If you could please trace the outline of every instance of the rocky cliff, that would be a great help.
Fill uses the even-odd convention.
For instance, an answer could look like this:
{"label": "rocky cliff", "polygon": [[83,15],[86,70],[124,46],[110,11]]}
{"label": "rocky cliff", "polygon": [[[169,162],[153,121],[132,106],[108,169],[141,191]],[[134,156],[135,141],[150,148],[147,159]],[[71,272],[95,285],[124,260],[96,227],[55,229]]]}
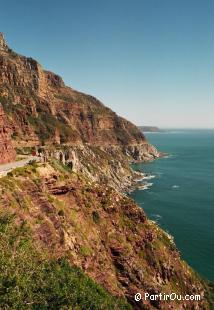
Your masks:
{"label": "rocky cliff", "polygon": [[11,134],[10,128],[9,128],[7,119],[5,115],[2,107],[0,102],[0,164],[6,163],[11,161],[15,160],[16,154],[14,149],[12,145]]}
{"label": "rocky cliff", "polygon": [[0,36],[0,98],[4,107],[5,112],[8,114],[12,131],[13,131],[14,145],[18,147],[22,146],[47,145],[57,144],[60,145],[78,145],[87,143],[91,145],[106,147],[120,147],[137,161],[148,157],[153,158],[159,154],[155,149],[151,147],[141,131],[134,125],[128,121],[118,116],[111,110],[105,106],[98,100],[92,96],[84,94],[66,86],[61,78],[57,75],[51,72],[44,70],[38,62],[31,58],[21,56],[12,51],[7,45],[2,34]]}

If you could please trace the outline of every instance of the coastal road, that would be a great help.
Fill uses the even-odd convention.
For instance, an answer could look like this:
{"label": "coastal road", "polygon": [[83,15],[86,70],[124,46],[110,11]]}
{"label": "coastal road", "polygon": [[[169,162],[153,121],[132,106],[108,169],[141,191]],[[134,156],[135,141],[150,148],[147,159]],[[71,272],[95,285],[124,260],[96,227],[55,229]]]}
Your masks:
{"label": "coastal road", "polygon": [[25,166],[26,165],[32,160],[34,160],[39,161],[40,159],[39,157],[35,156],[29,156],[24,159],[17,161],[5,164],[0,165],[0,177],[7,175],[7,173],[11,171],[16,168]]}

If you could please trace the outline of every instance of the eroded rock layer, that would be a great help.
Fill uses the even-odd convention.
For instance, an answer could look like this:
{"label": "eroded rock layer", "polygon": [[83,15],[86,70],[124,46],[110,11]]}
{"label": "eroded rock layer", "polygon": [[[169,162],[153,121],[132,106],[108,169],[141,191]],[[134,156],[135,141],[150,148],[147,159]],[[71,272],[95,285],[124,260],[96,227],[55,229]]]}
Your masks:
{"label": "eroded rock layer", "polygon": [[16,154],[14,149],[12,145],[11,138],[11,132],[5,115],[2,107],[0,103],[0,164],[7,163],[11,161],[15,160]]}

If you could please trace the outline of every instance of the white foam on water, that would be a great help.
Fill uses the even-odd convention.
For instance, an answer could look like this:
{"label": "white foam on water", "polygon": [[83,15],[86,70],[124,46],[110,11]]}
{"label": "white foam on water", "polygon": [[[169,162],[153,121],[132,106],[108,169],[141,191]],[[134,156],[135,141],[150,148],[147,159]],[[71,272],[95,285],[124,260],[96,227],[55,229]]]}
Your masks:
{"label": "white foam on water", "polygon": [[161,215],[157,214],[150,214],[157,219],[161,219],[163,217]]}
{"label": "white foam on water", "polygon": [[140,190],[147,190],[154,184],[152,183],[146,183],[141,185],[143,186],[138,189]]}
{"label": "white foam on water", "polygon": [[135,180],[138,182],[142,182],[144,179],[144,177],[143,177],[140,179]]}
{"label": "white foam on water", "polygon": [[173,189],[177,189],[181,187],[178,185],[173,185],[172,187]]}
{"label": "white foam on water", "polygon": [[152,179],[156,177],[155,175],[148,175],[144,177],[143,180],[148,180]]}
{"label": "white foam on water", "polygon": [[166,155],[165,155],[161,158],[166,159],[177,157],[176,156],[176,154],[168,154]]}

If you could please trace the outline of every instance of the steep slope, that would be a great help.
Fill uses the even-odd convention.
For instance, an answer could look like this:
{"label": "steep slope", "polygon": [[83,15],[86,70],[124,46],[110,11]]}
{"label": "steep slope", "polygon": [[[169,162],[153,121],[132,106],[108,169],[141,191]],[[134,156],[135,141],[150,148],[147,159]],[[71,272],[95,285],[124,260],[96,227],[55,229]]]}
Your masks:
{"label": "steep slope", "polygon": [[154,148],[149,145],[141,131],[134,125],[128,121],[118,116],[111,110],[103,105],[100,101],[93,97],[79,92],[67,87],[59,76],[51,72],[43,70],[39,63],[31,58],[21,56],[13,52],[7,45],[2,34],[0,34],[0,99],[9,118],[13,133],[14,143],[15,146],[31,146],[45,144],[57,144],[78,145],[86,143],[104,147],[109,146],[124,147],[128,153],[133,154],[137,159],[141,159],[148,154],[148,148],[151,157],[155,157],[159,154]]}
{"label": "steep slope", "polygon": [[124,299],[118,298],[113,296],[87,276],[80,268],[71,265],[66,258],[51,258],[35,245],[30,228],[25,222],[17,223],[17,217],[13,214],[0,210],[0,284],[0,309],[3,310],[42,309],[84,309],[105,310],[112,309],[116,310],[121,309],[132,309]]}
{"label": "steep slope", "polygon": [[[171,237],[163,231],[154,223],[148,220],[142,209],[137,206],[132,200],[116,191],[111,187],[93,182],[89,179],[71,172],[68,167],[61,165],[55,160],[48,164],[37,164],[33,163],[25,168],[16,169],[6,177],[0,179],[0,213],[14,214],[17,225],[27,224],[34,239],[33,243],[37,250],[47,254],[50,259],[62,259],[66,257],[71,264],[79,267],[98,283],[104,287],[113,295],[127,298],[134,309],[211,309],[210,289],[206,283],[199,278],[186,263],[182,261]],[[202,300],[198,301],[173,300],[175,301],[151,300],[135,302],[134,296],[137,292],[155,294],[167,294],[174,293],[184,295],[200,294]],[[14,257],[16,251],[15,247],[12,252]],[[5,281],[4,286],[9,285]]]}

